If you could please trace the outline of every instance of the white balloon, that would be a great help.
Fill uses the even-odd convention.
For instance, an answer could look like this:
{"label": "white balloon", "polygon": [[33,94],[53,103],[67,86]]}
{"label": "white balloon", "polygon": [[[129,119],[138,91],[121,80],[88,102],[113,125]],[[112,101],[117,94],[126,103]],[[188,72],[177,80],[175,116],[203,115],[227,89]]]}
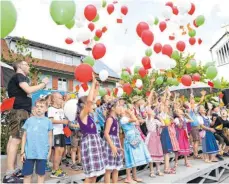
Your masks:
{"label": "white balloon", "polygon": [[147,22],[150,26],[154,25],[155,19],[155,17],[151,15],[150,15],[147,21]]}
{"label": "white balloon", "polygon": [[176,3],[176,5],[179,11],[179,14],[184,14],[188,12],[189,11],[191,7],[191,3],[189,1],[185,0],[177,0]]}
{"label": "white balloon", "polygon": [[106,70],[102,70],[99,72],[99,76],[100,80],[104,82],[105,81],[108,79],[109,74]]}
{"label": "white balloon", "polygon": [[128,54],[124,56],[121,62],[121,64],[122,66],[120,67],[124,68],[128,68],[132,67],[135,62],[135,57],[133,55],[129,54]]}
{"label": "white balloon", "polygon": [[122,88],[119,87],[118,90],[117,97],[121,97],[122,96],[124,92]]}
{"label": "white balloon", "polygon": [[88,90],[86,91],[84,91],[84,90],[81,86],[78,93],[78,98],[80,98],[84,96],[88,96],[90,88],[90,86],[88,86]]}
{"label": "white balloon", "polygon": [[167,6],[165,6],[163,11],[162,14],[163,15],[165,19],[170,19],[172,17],[173,13],[171,8]]}
{"label": "white balloon", "polygon": [[64,106],[64,113],[66,117],[67,117],[69,121],[74,121],[76,119],[77,107],[78,100],[76,99],[72,99],[68,101],[67,101]]}
{"label": "white balloon", "polygon": [[135,84],[137,88],[141,88],[143,84],[142,80],[141,79],[137,79]]}
{"label": "white balloon", "polygon": [[92,38],[92,34],[90,30],[86,27],[82,27],[82,28],[77,29],[76,40],[80,42],[83,42],[88,40]]}
{"label": "white balloon", "polygon": [[165,55],[154,55],[152,59],[154,62],[156,68],[159,69],[169,69],[173,68],[176,64],[176,62],[167,56]]}
{"label": "white balloon", "polygon": [[76,19],[75,22],[75,26],[78,28],[82,28],[84,26],[84,22],[80,20]]}

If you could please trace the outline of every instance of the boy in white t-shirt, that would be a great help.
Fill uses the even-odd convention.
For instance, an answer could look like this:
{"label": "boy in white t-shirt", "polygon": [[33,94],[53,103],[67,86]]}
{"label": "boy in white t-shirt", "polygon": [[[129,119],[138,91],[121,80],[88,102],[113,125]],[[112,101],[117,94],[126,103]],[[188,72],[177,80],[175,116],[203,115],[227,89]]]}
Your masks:
{"label": "boy in white t-shirt", "polygon": [[65,143],[65,139],[64,135],[63,126],[65,123],[66,125],[70,122],[65,118],[63,107],[63,97],[60,93],[56,92],[52,94],[51,99],[52,103],[50,107],[48,109],[48,116],[52,122],[53,124],[53,134],[54,140],[53,144],[55,149],[54,154],[53,166],[53,170],[50,177],[55,178],[60,178],[65,177],[66,173],[62,171],[59,167],[59,166],[61,162],[62,156],[64,152]]}

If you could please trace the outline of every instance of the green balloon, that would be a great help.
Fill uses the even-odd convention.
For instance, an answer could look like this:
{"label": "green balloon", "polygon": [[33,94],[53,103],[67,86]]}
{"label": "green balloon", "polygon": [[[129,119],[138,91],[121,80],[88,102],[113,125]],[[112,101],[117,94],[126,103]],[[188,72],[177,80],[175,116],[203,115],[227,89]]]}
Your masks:
{"label": "green balloon", "polygon": [[173,78],[172,77],[168,77],[167,80],[168,85],[169,84],[173,84]]}
{"label": "green balloon", "polygon": [[155,19],[154,23],[156,26],[159,22],[159,20],[156,16]]}
{"label": "green balloon", "polygon": [[211,66],[207,68],[206,74],[207,78],[212,80],[213,79],[217,76],[217,70],[215,66]]}
{"label": "green balloon", "polygon": [[140,68],[142,68],[140,66],[136,66],[134,69],[134,73],[138,73]]}
{"label": "green balloon", "polygon": [[92,21],[93,22],[97,22],[98,21],[100,17],[98,13],[96,16]]}
{"label": "green balloon", "polygon": [[190,37],[195,37],[196,35],[196,31],[193,29],[188,32],[188,33]]}
{"label": "green balloon", "polygon": [[180,55],[178,51],[175,50],[175,52],[174,50],[171,56],[171,58],[173,58],[175,60],[179,60],[180,59]]}
{"label": "green balloon", "polygon": [[98,41],[100,40],[101,39],[96,36],[94,36],[94,40],[97,41]]}
{"label": "green balloon", "polygon": [[205,17],[202,15],[201,15],[197,17],[195,21],[197,26],[199,26],[203,25],[205,21]]}
{"label": "green balloon", "polygon": [[197,66],[197,62],[194,60],[190,60],[191,69],[194,70],[195,70]]}
{"label": "green balloon", "polygon": [[205,64],[204,69],[204,70],[208,70],[206,69],[211,66],[215,66],[215,63],[213,62],[209,62]]}
{"label": "green balloon", "polygon": [[163,77],[158,77],[156,80],[156,84],[161,85],[163,82]]}
{"label": "green balloon", "polygon": [[121,79],[125,81],[127,81],[130,77],[129,73],[127,71],[123,71],[121,74]]}
{"label": "green balloon", "polygon": [[74,18],[76,10],[76,6],[74,1],[73,0],[63,1],[65,0],[60,1],[58,0],[54,0],[51,2],[50,9],[50,13],[53,20],[57,25],[63,25],[67,24]]}
{"label": "green balloon", "polygon": [[152,54],[152,50],[153,49],[150,48],[146,49],[145,54],[146,56],[150,57]]}
{"label": "green balloon", "polygon": [[5,38],[6,36],[12,32],[15,27],[17,19],[17,13],[13,3],[10,1],[3,1],[1,0],[1,14],[0,18],[1,24],[1,38]]}
{"label": "green balloon", "polygon": [[213,81],[214,87],[215,88],[216,88],[220,89],[221,87],[221,81],[218,79],[217,79]]}
{"label": "green balloon", "polygon": [[174,86],[178,86],[179,85],[179,81],[177,79],[173,79],[173,84]]}
{"label": "green balloon", "polygon": [[102,2],[102,7],[105,8],[107,4],[108,3],[104,0]]}
{"label": "green balloon", "polygon": [[99,95],[102,97],[106,95],[107,93],[107,92],[104,88],[100,88],[99,91]]}
{"label": "green balloon", "polygon": [[73,19],[65,25],[68,29],[69,29],[73,28],[75,24],[75,20]]}
{"label": "green balloon", "polygon": [[88,64],[92,66],[93,67],[95,63],[95,61],[92,57],[88,56],[86,56],[83,60],[83,62]]}

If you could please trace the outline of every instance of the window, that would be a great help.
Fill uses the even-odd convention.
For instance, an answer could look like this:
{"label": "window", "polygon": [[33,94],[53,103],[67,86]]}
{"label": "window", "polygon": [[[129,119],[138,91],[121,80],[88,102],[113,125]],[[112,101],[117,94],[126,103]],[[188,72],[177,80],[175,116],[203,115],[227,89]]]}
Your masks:
{"label": "window", "polygon": [[58,90],[65,91],[67,91],[67,80],[63,78],[59,78],[58,81]]}
{"label": "window", "polygon": [[65,56],[64,59],[64,63],[68,65],[73,65],[73,57],[69,56]]}
{"label": "window", "polygon": [[63,63],[64,59],[64,55],[58,54],[56,54],[56,61],[59,63]]}
{"label": "window", "polygon": [[34,48],[30,48],[30,50],[32,53],[32,57],[40,59],[42,59],[42,50],[40,49]]}
{"label": "window", "polygon": [[59,63],[70,65],[74,64],[73,63],[73,57],[71,56],[69,56],[61,54],[56,54],[56,61]]}
{"label": "window", "polygon": [[217,52],[216,51],[219,66],[221,65],[228,64],[229,62],[229,42],[227,42],[221,46]]}

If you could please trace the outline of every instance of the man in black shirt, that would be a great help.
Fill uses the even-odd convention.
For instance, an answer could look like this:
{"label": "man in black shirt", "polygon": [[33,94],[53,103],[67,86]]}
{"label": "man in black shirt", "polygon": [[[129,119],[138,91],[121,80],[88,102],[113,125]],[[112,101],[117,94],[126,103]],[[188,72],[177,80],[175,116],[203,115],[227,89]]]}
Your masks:
{"label": "man in black shirt", "polygon": [[6,119],[8,123],[9,127],[9,131],[10,137],[7,146],[7,170],[6,175],[3,180],[4,183],[17,183],[22,182],[14,175],[18,174],[18,170],[15,170],[16,160],[18,148],[21,141],[21,137],[22,133],[21,128],[26,120],[29,116],[31,112],[32,104],[31,94],[41,89],[45,88],[45,87],[49,81],[48,78],[44,78],[41,83],[35,86],[29,86],[29,80],[28,76],[30,68],[27,62],[23,61],[17,61],[13,63],[13,67],[16,73],[10,80],[8,84],[8,89],[7,89],[9,98],[15,97],[15,100],[13,108]]}
{"label": "man in black shirt", "polygon": [[216,131],[214,135],[216,136],[214,137],[218,140],[219,144],[219,148],[222,148],[223,144],[225,143],[227,147],[226,152],[224,155],[229,156],[228,149],[229,144],[229,140],[227,138],[223,133],[223,128],[229,128],[229,121],[227,120],[228,116],[227,110],[226,109],[222,109],[221,112],[221,116],[218,116],[216,120],[215,119],[215,123],[212,126]]}

